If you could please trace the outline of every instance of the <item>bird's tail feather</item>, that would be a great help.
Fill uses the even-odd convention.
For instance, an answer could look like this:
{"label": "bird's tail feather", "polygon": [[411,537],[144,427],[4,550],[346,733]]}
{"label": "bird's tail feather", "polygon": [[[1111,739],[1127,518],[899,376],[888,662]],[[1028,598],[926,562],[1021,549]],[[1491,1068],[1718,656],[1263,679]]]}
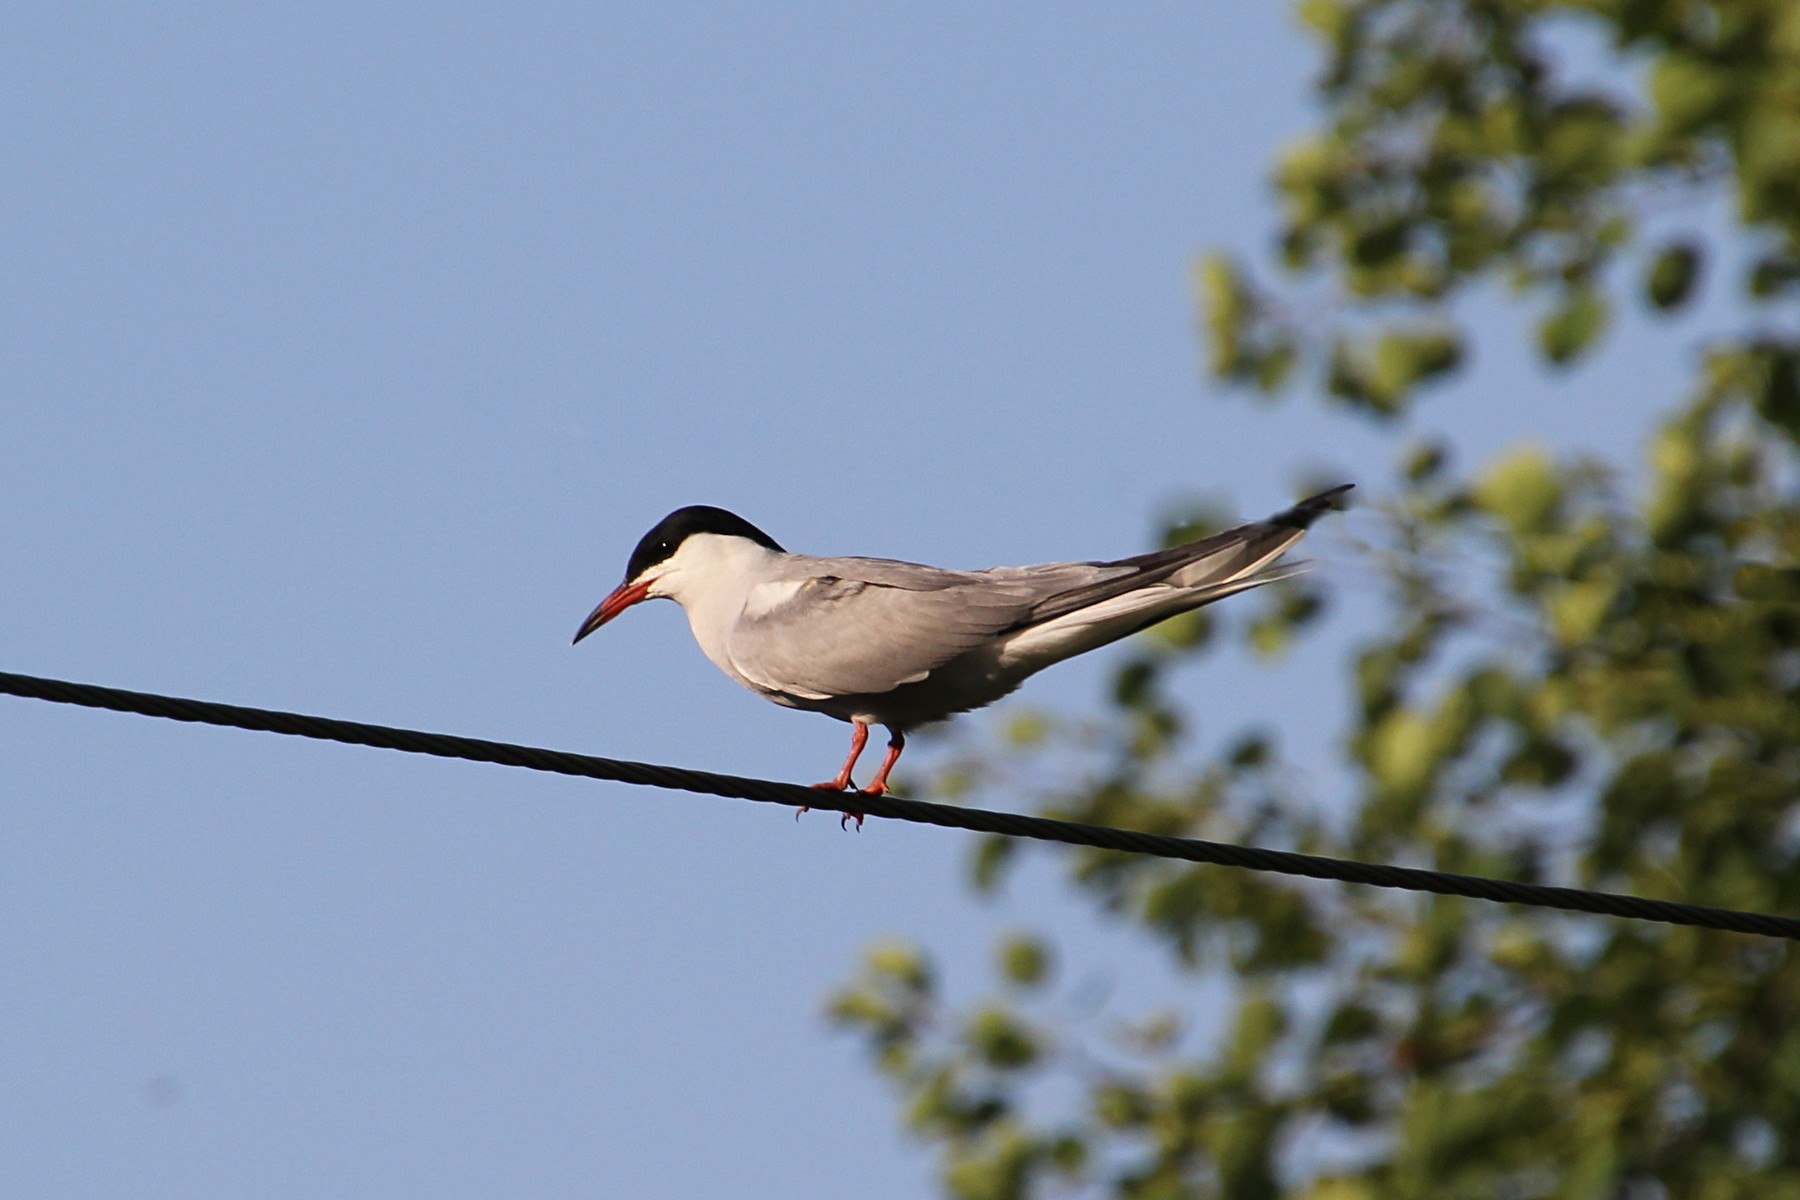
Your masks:
{"label": "bird's tail feather", "polygon": [[1353,485],[1343,485],[1304,500],[1264,521],[1254,522],[1195,543],[1105,565],[1136,567],[1136,574],[1073,590],[1046,601],[1009,641],[1008,656],[1043,665],[1129,635],[1167,619],[1241,592],[1299,575],[1308,567],[1304,562],[1270,565],[1302,538],[1307,528],[1325,513],[1341,507],[1341,498]]}
{"label": "bird's tail feather", "polygon": [[1309,571],[1312,565],[1311,559],[1287,563],[1282,563],[1251,572],[1211,586],[1195,590],[1195,596],[1204,596],[1203,603],[1210,603],[1237,593],[1299,576]]}
{"label": "bird's tail feather", "polygon": [[1280,525],[1304,530],[1328,512],[1341,510],[1347,507],[1347,503],[1343,498],[1354,488],[1355,484],[1343,484],[1307,498],[1284,511],[1265,519],[1265,524]]}

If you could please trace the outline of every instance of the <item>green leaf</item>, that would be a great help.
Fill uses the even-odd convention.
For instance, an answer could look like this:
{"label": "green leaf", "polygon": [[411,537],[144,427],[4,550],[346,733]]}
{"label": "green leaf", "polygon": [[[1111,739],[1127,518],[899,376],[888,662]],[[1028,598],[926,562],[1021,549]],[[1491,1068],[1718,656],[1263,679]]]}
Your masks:
{"label": "green leaf", "polygon": [[1784,254],[1768,254],[1759,258],[1752,268],[1746,283],[1747,292],[1760,299],[1766,299],[1800,282],[1800,262]]}
{"label": "green leaf", "polygon": [[1146,658],[1136,658],[1127,662],[1116,671],[1113,680],[1113,696],[1115,703],[1122,707],[1131,708],[1141,707],[1153,699],[1159,671],[1156,663]]}
{"label": "green leaf", "polygon": [[1048,975],[1050,963],[1049,950],[1041,940],[1027,935],[1015,935],[1002,942],[998,951],[999,966],[1004,977],[1010,982],[1023,987],[1034,987],[1042,983]]}
{"label": "green leaf", "polygon": [[1698,275],[1700,256],[1698,249],[1690,243],[1679,243],[1665,248],[1654,259],[1647,274],[1645,284],[1646,293],[1653,306],[1664,311],[1673,309],[1684,303],[1691,294]]}
{"label": "green leaf", "polygon": [[1766,420],[1787,431],[1790,436],[1800,438],[1800,345],[1785,345],[1777,343],[1767,343],[1757,349],[1762,371],[1762,384],[1754,399],[1756,409]]}
{"label": "green leaf", "polygon": [[1374,352],[1373,386],[1395,403],[1420,384],[1452,371],[1462,360],[1461,342],[1455,332],[1446,327],[1426,330],[1396,331],[1382,335],[1377,341]]}
{"label": "green leaf", "polygon": [[1442,441],[1428,441],[1413,444],[1406,450],[1401,467],[1402,474],[1411,484],[1423,483],[1437,477],[1448,462],[1448,449]]}
{"label": "green leaf", "polygon": [[1370,1037],[1381,1028],[1381,1022],[1378,1014],[1368,1007],[1357,1003],[1346,1003],[1335,1010],[1327,1023],[1322,1036],[1324,1043],[1328,1045],[1346,1042],[1360,1041]]}
{"label": "green leaf", "polygon": [[967,1037],[971,1047],[984,1063],[994,1068],[1011,1070],[1026,1067],[1036,1061],[1039,1051],[1036,1041],[1020,1022],[1007,1012],[997,1008],[987,1008],[978,1012],[968,1026]]}
{"label": "green leaf", "polygon": [[1233,742],[1225,751],[1224,757],[1233,767],[1243,770],[1258,768],[1268,763],[1271,757],[1270,741],[1266,735],[1259,733],[1246,735]]}
{"label": "green leaf", "polygon": [[1518,537],[1542,531],[1549,526],[1558,509],[1564,494],[1563,481],[1551,455],[1542,446],[1526,445],[1517,448],[1493,463],[1474,486],[1473,498],[1480,507],[1497,517]]}
{"label": "green leaf", "polygon": [[1569,645],[1582,645],[1597,634],[1617,595],[1617,587],[1606,580],[1589,580],[1569,583],[1563,586],[1549,603],[1549,615],[1559,638]]}
{"label": "green leaf", "polygon": [[1650,94],[1667,126],[1673,131],[1688,132],[1715,120],[1730,102],[1739,82],[1733,78],[1730,66],[1689,54],[1668,54],[1660,60],[1651,73]]}
{"label": "green leaf", "polygon": [[1370,772],[1384,787],[1397,794],[1412,795],[1422,790],[1429,781],[1435,769],[1431,723],[1424,715],[1408,710],[1395,710],[1374,727],[1368,758]]}
{"label": "green leaf", "polygon": [[1296,10],[1299,19],[1323,38],[1329,41],[1336,41],[1344,36],[1350,17],[1350,9],[1338,0],[1301,0]]}
{"label": "green leaf", "polygon": [[1013,712],[1006,721],[1004,735],[1007,741],[1015,748],[1026,749],[1040,745],[1048,738],[1052,728],[1051,720],[1042,712],[1026,710]]}
{"label": "green leaf", "polygon": [[1139,1089],[1114,1081],[1103,1081],[1093,1091],[1091,1102],[1096,1118],[1105,1125],[1115,1128],[1127,1128],[1143,1125],[1154,1111],[1149,1097]]}
{"label": "green leaf", "polygon": [[1539,327],[1540,346],[1545,356],[1552,362],[1559,365],[1567,364],[1585,352],[1604,329],[1608,316],[1608,305],[1602,296],[1592,289],[1580,288],[1570,293],[1561,305],[1544,318]]}
{"label": "green leaf", "polygon": [[923,992],[932,988],[932,974],[924,956],[917,946],[909,942],[890,940],[873,945],[867,953],[867,967],[876,976],[894,980],[910,991]]}
{"label": "green leaf", "polygon": [[998,884],[1006,867],[1012,862],[1021,844],[1018,840],[997,835],[991,835],[981,839],[972,858],[970,870],[971,886],[978,891],[989,891]]}

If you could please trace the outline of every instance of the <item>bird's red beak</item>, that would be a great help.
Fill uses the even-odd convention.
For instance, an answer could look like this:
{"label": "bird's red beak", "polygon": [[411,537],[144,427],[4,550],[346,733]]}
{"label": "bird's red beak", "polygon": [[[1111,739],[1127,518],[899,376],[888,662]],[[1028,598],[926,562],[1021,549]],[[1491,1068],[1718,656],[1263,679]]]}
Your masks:
{"label": "bird's red beak", "polygon": [[625,609],[647,598],[648,590],[654,580],[643,580],[638,582],[622,584],[607,596],[582,623],[571,644],[577,643],[612,619]]}

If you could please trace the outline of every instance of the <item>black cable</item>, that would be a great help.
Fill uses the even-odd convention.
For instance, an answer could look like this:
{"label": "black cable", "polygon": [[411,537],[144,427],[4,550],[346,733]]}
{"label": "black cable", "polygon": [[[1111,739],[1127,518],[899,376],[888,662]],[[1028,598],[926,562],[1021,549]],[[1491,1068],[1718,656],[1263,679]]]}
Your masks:
{"label": "black cable", "polygon": [[833,793],[796,785],[294,713],[267,710],[0,672],[0,694],[212,725],[247,729],[762,802],[870,815],[960,829],[1315,878],[1800,940],[1800,919],[1570,888],[1547,886],[1123,830],[1052,819],[853,792]]}

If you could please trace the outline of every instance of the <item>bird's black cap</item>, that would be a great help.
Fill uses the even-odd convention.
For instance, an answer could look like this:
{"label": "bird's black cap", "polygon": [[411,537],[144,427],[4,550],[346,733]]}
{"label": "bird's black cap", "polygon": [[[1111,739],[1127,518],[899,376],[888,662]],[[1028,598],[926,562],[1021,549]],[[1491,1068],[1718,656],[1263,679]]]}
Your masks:
{"label": "bird's black cap", "polygon": [[705,533],[740,537],[780,553],[782,548],[774,539],[746,520],[727,510],[713,506],[695,505],[681,508],[667,515],[641,539],[629,559],[625,575],[627,581],[636,579],[647,569],[669,558],[689,536]]}

